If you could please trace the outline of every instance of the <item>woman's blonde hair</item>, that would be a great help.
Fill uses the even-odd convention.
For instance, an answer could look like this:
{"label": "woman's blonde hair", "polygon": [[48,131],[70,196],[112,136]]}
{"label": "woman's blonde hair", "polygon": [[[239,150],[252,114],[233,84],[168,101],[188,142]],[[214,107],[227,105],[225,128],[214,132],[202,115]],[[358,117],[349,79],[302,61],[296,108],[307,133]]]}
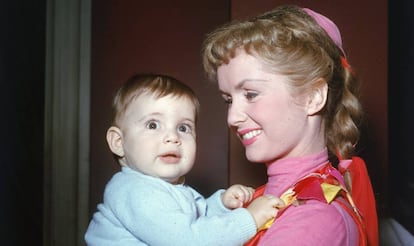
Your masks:
{"label": "woman's blonde hair", "polygon": [[293,93],[297,95],[311,90],[316,87],[321,78],[326,81],[328,88],[327,102],[324,109],[320,113],[322,117],[325,130],[325,137],[329,151],[341,158],[350,158],[354,153],[355,146],[359,139],[359,131],[358,127],[362,112],[361,106],[358,99],[359,83],[347,64],[342,49],[337,46],[322,27],[308,14],[300,7],[288,5],[280,7],[249,20],[243,21],[235,21],[222,26],[210,33],[204,41],[202,54],[204,70],[211,80],[217,80],[217,70],[219,66],[229,63],[230,59],[234,58],[240,49],[255,57],[264,64],[269,71],[287,76]]}

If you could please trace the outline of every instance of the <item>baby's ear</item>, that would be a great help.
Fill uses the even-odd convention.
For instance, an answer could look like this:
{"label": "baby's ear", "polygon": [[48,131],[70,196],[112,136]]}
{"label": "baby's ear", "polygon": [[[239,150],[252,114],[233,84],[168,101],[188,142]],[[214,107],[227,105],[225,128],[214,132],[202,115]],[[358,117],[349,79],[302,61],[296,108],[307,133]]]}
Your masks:
{"label": "baby's ear", "polygon": [[121,159],[124,155],[123,144],[122,145],[123,137],[122,132],[118,127],[112,126],[107,130],[107,132],[106,137],[108,145],[113,154],[114,154],[120,157]]}
{"label": "baby's ear", "polygon": [[308,115],[314,115],[321,111],[324,107],[326,103],[328,90],[328,86],[325,80],[321,78],[319,78],[315,83],[316,85],[310,93],[308,98],[307,105],[307,111]]}

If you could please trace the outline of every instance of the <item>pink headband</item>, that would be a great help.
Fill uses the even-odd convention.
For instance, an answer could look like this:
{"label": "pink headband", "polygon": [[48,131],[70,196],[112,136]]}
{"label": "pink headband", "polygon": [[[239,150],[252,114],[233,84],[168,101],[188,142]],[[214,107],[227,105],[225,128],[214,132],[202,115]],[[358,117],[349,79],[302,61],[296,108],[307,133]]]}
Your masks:
{"label": "pink headband", "polygon": [[326,32],[338,47],[342,52],[342,53],[345,57],[345,53],[342,47],[342,41],[340,32],[338,28],[335,23],[328,18],[312,10],[307,8],[303,8],[303,10],[315,20]]}

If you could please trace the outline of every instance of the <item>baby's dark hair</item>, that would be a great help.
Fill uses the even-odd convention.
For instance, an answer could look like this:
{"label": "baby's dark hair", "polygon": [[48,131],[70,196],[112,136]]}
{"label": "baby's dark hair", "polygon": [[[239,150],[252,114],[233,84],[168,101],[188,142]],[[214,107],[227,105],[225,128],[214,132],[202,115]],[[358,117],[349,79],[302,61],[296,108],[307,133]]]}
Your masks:
{"label": "baby's dark hair", "polygon": [[119,121],[132,101],[143,94],[148,94],[153,95],[156,99],[170,95],[179,98],[188,98],[195,106],[196,123],[198,116],[200,106],[199,101],[193,90],[187,85],[177,79],[170,76],[159,74],[135,74],[126,81],[118,90],[113,101],[113,110],[112,125],[119,126]]}

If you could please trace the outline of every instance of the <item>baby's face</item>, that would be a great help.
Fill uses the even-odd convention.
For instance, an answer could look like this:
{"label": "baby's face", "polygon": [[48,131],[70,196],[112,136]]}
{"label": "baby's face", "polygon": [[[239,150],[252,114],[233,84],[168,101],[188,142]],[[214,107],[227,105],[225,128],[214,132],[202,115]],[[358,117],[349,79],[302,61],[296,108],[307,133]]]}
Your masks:
{"label": "baby's face", "polygon": [[173,97],[169,95],[158,99],[148,94],[144,94],[132,101],[119,123],[122,134],[122,146],[124,154],[120,161],[133,169],[148,175],[160,178],[171,183],[176,183],[180,177],[184,175],[190,171],[195,161],[196,147],[195,107],[189,99],[184,98]]}

